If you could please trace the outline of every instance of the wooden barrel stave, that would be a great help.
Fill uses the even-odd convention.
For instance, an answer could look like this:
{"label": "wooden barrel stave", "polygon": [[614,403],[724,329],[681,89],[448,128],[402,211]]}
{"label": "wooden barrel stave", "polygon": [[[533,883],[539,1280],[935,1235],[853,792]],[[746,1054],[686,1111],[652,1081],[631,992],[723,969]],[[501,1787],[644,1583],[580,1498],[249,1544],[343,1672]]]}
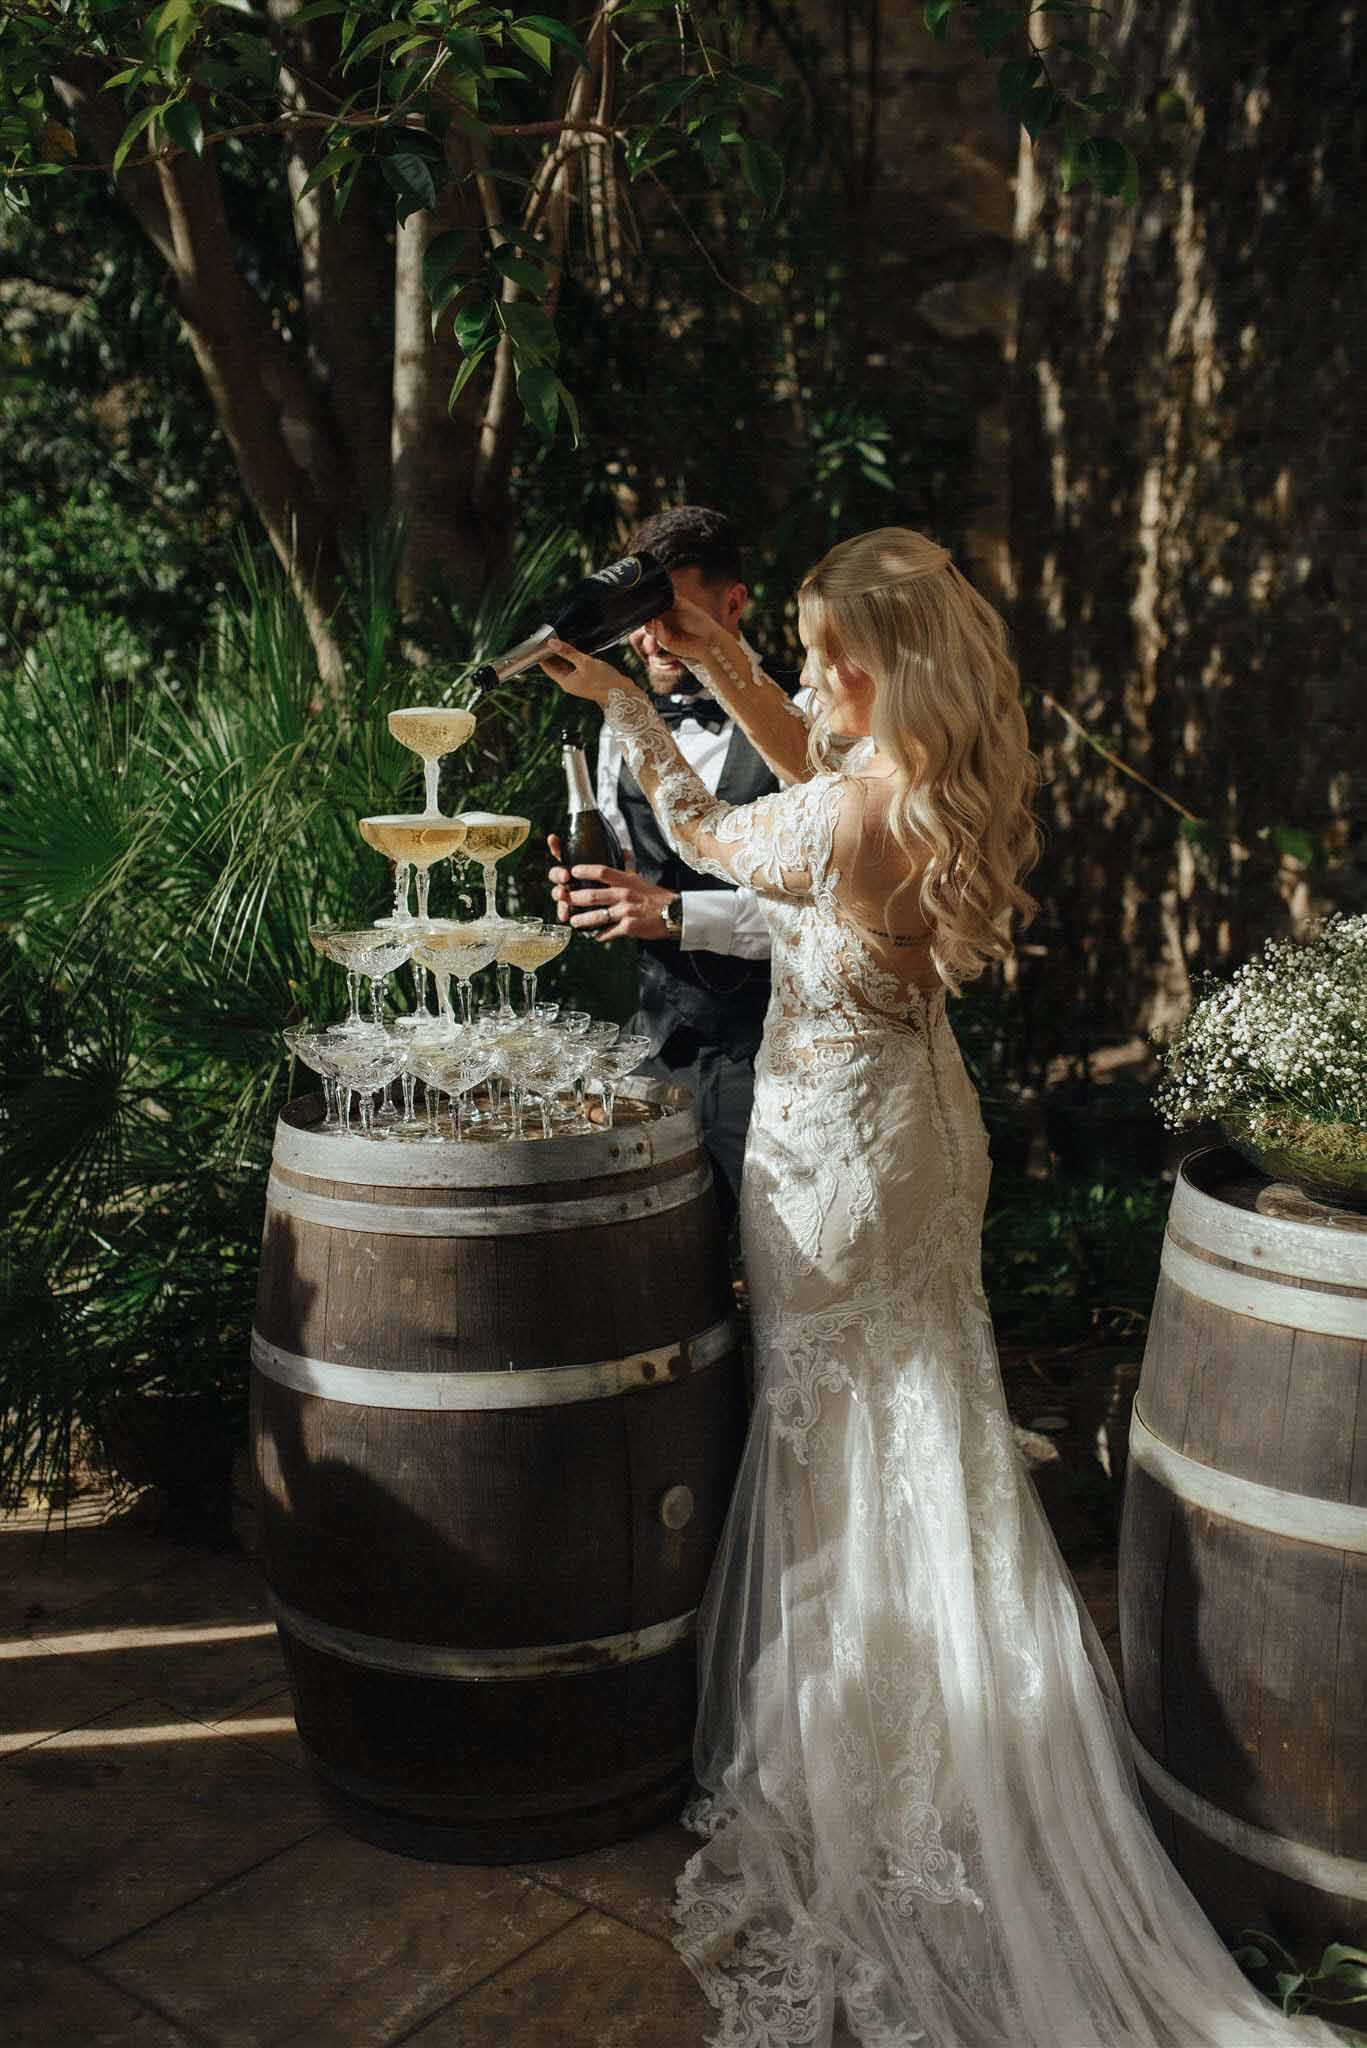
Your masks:
{"label": "wooden barrel stave", "polygon": [[[252,1387],[263,1561],[274,1592],[301,1734],[343,1820],[388,1846],[475,1861],[574,1853],[676,1812],[688,1786],[695,1697],[694,1619],[728,1503],[746,1421],[725,1255],[692,1120],[573,1142],[575,1177],[557,1181],[555,1145],[499,1149],[505,1184],[481,1185],[479,1148],[389,1156],[401,1185],[373,1181],[374,1147],[314,1152],[339,1175],[313,1172],[305,1118],[295,1105],[281,1122],[266,1228]],[[357,1208],[372,1228],[330,1227]]]}
{"label": "wooden barrel stave", "polygon": [[[641,1395],[652,1411],[641,1416],[632,1400],[580,1402],[559,1409],[425,1416],[421,1461],[403,1444],[402,1490],[381,1487],[373,1474],[387,1462],[375,1411],[295,1394],[257,1376],[256,1426],[263,1474],[261,1554],[274,1591],[291,1606],[326,1620],[415,1642],[444,1640],[457,1624],[490,1645],[556,1641],[568,1612],[584,1637],[617,1633],[699,1604],[728,1503],[731,1472],[711,1452],[743,1431],[743,1404],[737,1376],[722,1365]],[[658,1501],[686,1474],[696,1507],[682,1531],[659,1522]],[[324,1543],[295,1542],[299,1527],[328,1532]],[[551,1531],[572,1533],[572,1542],[547,1540]]]}
{"label": "wooden barrel stave", "polygon": [[[1317,1231],[1254,1217],[1259,1180],[1218,1152],[1188,1160],[1174,1203],[1165,1258],[1137,1400],[1121,1536],[1120,1611],[1126,1698],[1144,1794],[1160,1837],[1216,1924],[1229,1934],[1263,1914],[1295,1940],[1367,1937],[1367,1557],[1356,1548],[1367,1498],[1367,1342],[1343,1329],[1366,1325],[1361,1240],[1340,1237],[1325,1248]],[[1340,1328],[1299,1328],[1275,1317],[1296,1314]],[[1211,1198],[1228,1196],[1233,1215],[1224,1219]],[[1199,1296],[1212,1270],[1214,1302]]]}

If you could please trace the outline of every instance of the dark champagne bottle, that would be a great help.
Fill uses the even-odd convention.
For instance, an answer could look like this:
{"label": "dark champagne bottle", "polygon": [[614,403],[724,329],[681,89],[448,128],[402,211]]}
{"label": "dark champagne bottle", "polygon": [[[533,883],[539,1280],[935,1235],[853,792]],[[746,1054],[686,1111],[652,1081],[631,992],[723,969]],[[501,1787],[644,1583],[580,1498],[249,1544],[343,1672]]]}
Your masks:
{"label": "dark champagne bottle", "polygon": [[559,638],[586,654],[598,654],[618,644],[653,617],[670,610],[676,600],[668,571],[648,552],[640,552],[613,563],[586,578],[571,590],[552,618],[515,647],[477,670],[473,680],[481,688],[487,688],[537,664],[548,639]]}
{"label": "dark champagne bottle", "polygon": [[620,869],[624,866],[622,847],[615,832],[596,804],[584,750],[570,732],[561,735],[567,791],[567,814],[559,829],[564,865],[568,867],[593,863]]}

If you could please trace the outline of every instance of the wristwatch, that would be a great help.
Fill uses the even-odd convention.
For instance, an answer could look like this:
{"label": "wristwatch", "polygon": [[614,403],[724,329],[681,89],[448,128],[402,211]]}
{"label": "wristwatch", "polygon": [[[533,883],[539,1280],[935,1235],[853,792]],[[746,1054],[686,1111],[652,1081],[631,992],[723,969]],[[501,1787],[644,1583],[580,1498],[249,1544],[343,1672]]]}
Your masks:
{"label": "wristwatch", "polygon": [[661,915],[667,936],[677,941],[681,941],[683,934],[683,912],[682,895],[674,894],[662,908]]}

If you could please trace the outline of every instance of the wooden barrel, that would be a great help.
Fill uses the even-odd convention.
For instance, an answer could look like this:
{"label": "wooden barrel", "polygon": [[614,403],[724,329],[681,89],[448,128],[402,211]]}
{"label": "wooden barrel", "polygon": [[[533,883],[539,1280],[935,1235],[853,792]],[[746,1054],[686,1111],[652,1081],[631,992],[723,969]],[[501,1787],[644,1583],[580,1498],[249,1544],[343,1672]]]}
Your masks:
{"label": "wooden barrel", "polygon": [[1259,1924],[1293,1942],[1367,1941],[1367,1217],[1320,1208],[1218,1147],[1186,1159],[1172,1201],[1151,1328],[1132,1421],[1120,1551],[1120,1614],[1126,1699],[1137,1771],[1157,1830],[1182,1875],[1224,1935]]}
{"label": "wooden barrel", "polygon": [[263,1565],[271,1589],[303,1741],[338,1818],[366,1838],[421,1856],[492,1863],[568,1854],[630,1835],[676,1812],[688,1788],[696,1702],[695,1617],[730,1496],[745,1427],[745,1401],[726,1250],[688,1096],[640,1081],[617,1129],[545,1140],[424,1147],[319,1134],[320,1098],[291,1103],[276,1129],[253,1350],[253,1432]]}

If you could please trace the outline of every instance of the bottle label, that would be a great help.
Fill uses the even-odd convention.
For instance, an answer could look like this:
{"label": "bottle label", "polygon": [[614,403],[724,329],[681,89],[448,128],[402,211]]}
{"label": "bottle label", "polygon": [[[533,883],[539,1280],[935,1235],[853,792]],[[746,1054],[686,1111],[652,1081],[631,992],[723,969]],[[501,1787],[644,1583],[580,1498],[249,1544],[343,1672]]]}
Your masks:
{"label": "bottle label", "polygon": [[612,588],[627,589],[632,587],[642,579],[642,564],[637,556],[628,556],[596,572],[586,580]]}

